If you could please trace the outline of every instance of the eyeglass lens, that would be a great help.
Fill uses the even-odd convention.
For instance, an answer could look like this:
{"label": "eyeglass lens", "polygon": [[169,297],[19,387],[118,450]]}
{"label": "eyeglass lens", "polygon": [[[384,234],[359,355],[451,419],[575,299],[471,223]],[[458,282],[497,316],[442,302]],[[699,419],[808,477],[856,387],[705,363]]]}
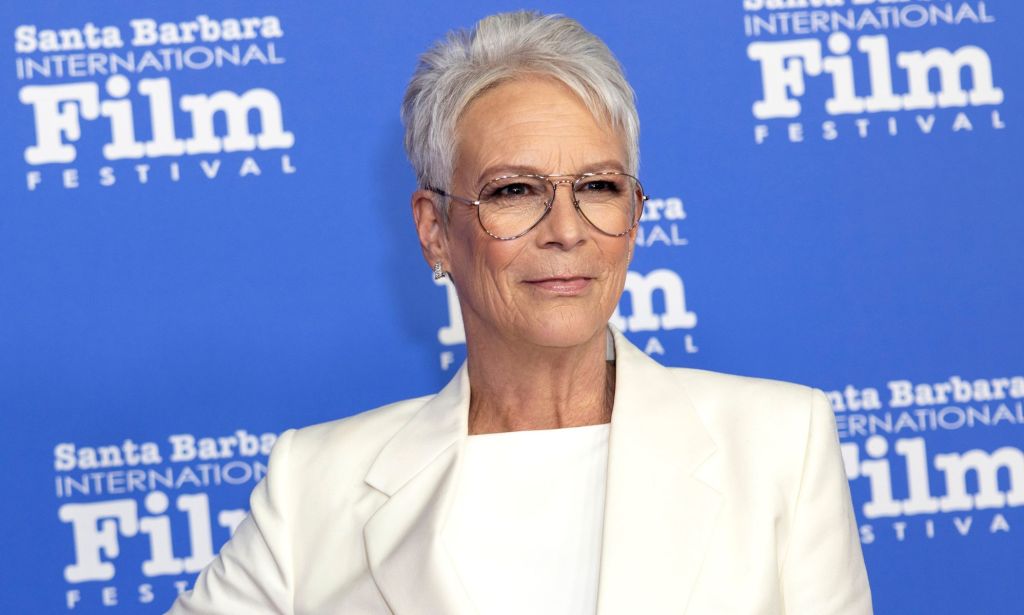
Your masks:
{"label": "eyeglass lens", "polygon": [[[489,181],[480,192],[479,214],[481,223],[490,234],[503,238],[511,238],[525,233],[543,216],[554,196],[554,185],[543,177],[527,176],[514,176]],[[641,197],[641,191],[638,180],[626,174],[601,174],[581,177],[573,184],[574,195],[580,211],[585,218],[601,232],[612,235],[621,235],[633,226]]]}

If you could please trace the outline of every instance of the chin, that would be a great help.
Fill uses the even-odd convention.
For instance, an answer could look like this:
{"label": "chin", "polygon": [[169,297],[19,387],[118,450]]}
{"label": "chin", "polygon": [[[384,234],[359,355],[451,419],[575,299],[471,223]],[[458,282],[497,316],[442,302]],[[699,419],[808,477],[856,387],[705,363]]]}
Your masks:
{"label": "chin", "polygon": [[538,346],[553,348],[570,348],[584,345],[592,341],[595,336],[602,334],[607,324],[607,319],[575,314],[558,314],[536,323],[526,330],[519,332],[519,337]]}

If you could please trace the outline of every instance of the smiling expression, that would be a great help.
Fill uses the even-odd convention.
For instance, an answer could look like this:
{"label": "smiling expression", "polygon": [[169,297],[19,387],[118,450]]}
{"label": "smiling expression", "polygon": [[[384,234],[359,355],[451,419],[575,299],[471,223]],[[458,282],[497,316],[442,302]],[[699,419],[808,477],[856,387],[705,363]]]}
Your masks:
{"label": "smiling expression", "polygon": [[[442,258],[457,287],[468,337],[498,337],[510,342],[526,342],[547,347],[579,346],[602,334],[622,292],[635,231],[621,237],[610,237],[594,229],[573,207],[569,183],[559,184],[553,206],[543,220],[527,234],[514,240],[495,240],[479,226],[474,207],[452,200],[448,228],[442,241]],[[571,90],[553,79],[532,76],[504,82],[475,98],[463,112],[457,126],[457,155],[450,193],[474,197],[489,179],[510,174],[575,175],[591,171],[625,170],[626,151],[622,136],[595,117]]]}

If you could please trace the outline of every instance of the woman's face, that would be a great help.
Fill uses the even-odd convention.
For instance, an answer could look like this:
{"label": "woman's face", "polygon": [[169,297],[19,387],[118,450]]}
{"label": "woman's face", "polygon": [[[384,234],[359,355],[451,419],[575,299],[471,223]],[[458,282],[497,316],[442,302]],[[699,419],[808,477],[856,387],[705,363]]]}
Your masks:
{"label": "woman's face", "polygon": [[[568,347],[581,345],[601,334],[622,293],[635,231],[621,237],[610,237],[594,229],[573,207],[569,184],[559,184],[551,211],[528,234],[513,240],[495,240],[480,227],[475,207],[452,200],[449,227],[442,239],[442,260],[457,288],[469,340],[524,342],[546,347]],[[485,182],[498,176],[524,173],[572,176],[588,172],[611,170],[625,171],[626,151],[622,138],[609,127],[598,121],[570,89],[554,80],[538,77],[507,81],[477,97],[465,110],[457,126],[457,149],[451,193],[475,199]]]}

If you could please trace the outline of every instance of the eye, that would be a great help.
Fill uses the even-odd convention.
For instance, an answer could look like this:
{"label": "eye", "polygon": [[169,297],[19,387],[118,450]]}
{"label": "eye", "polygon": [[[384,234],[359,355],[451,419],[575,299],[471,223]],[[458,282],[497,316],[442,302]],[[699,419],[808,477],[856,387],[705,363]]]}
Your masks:
{"label": "eye", "polygon": [[483,192],[483,200],[498,199],[505,201],[509,201],[527,198],[536,198],[538,195],[543,196],[543,187],[539,187],[528,181],[514,180],[507,181],[495,182],[486,186]]}
{"label": "eye", "polygon": [[514,197],[529,196],[532,192],[532,187],[524,183],[513,183],[500,187],[496,195],[497,196]]}
{"label": "eye", "polygon": [[614,181],[606,179],[590,179],[580,184],[577,188],[577,192],[608,193],[617,193],[621,192],[621,187]]}

